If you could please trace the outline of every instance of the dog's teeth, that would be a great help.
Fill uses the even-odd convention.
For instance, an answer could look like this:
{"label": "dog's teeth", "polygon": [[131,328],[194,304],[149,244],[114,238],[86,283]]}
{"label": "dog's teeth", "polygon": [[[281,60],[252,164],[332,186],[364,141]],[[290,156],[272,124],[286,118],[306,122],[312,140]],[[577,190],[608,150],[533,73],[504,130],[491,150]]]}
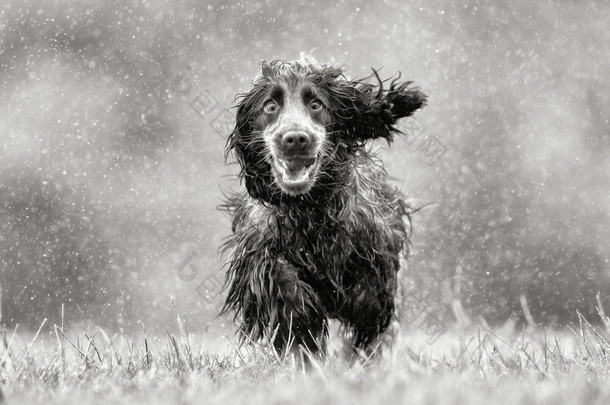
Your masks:
{"label": "dog's teeth", "polygon": [[275,169],[277,173],[286,185],[296,185],[311,181],[312,174],[317,160],[316,158],[307,159],[297,158],[299,160],[280,159],[276,157],[275,164]]}

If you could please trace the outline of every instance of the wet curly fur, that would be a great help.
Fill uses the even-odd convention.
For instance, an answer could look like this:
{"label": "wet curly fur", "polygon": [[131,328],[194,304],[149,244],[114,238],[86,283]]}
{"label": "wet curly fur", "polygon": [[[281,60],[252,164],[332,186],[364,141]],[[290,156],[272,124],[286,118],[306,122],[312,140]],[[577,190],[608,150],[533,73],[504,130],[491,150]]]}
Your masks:
{"label": "wet curly fur", "polygon": [[426,104],[426,96],[408,82],[400,82],[399,78],[388,83],[381,80],[375,70],[371,77],[360,80],[346,80],[341,68],[319,64],[309,58],[291,62],[277,61],[262,63],[262,73],[248,93],[241,95],[237,108],[236,125],[227,142],[227,153],[232,151],[241,167],[240,175],[247,191],[231,196],[224,207],[232,214],[232,234],[223,246],[231,255],[227,272],[228,293],[223,312],[233,311],[243,335],[255,340],[270,339],[280,353],[292,344],[303,346],[312,352],[324,351],[328,319],[341,320],[345,334],[356,348],[367,348],[388,328],[395,311],[394,300],[401,254],[408,252],[411,210],[401,193],[387,183],[387,175],[381,163],[365,145],[370,139],[384,138],[389,144],[400,131],[395,126],[398,119],[408,116]]}

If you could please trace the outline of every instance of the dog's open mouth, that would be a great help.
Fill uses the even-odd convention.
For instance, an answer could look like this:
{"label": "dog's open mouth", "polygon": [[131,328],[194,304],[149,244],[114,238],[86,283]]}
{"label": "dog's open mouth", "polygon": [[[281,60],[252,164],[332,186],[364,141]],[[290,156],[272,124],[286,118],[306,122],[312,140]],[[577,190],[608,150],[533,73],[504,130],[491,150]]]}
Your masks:
{"label": "dog's open mouth", "polygon": [[296,194],[307,192],[311,187],[311,185],[315,179],[315,175],[317,170],[317,163],[318,159],[315,157],[293,157],[284,159],[278,158],[274,159],[274,164],[277,177],[281,186],[288,188]]}
{"label": "dog's open mouth", "polygon": [[313,166],[316,162],[316,158],[310,157],[312,158],[301,158],[281,159],[277,159],[276,167],[281,175],[282,176],[282,180],[288,183],[300,183],[309,180]]}

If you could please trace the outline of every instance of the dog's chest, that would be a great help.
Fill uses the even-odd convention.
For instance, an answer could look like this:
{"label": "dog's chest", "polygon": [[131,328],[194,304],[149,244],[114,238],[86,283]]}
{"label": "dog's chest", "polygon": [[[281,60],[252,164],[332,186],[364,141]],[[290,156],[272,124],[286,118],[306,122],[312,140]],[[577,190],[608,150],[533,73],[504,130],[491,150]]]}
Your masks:
{"label": "dog's chest", "polygon": [[277,218],[277,243],[284,257],[292,264],[315,273],[327,273],[333,269],[341,267],[354,248],[350,233],[346,224],[330,217],[326,214],[312,210],[304,213],[285,215]]}

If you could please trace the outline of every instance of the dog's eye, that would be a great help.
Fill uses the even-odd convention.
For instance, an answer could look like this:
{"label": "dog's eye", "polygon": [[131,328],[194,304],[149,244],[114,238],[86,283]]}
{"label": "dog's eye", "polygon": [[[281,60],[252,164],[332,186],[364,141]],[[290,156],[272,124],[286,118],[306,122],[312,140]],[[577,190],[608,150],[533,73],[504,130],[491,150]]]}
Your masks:
{"label": "dog's eye", "polygon": [[270,100],[266,102],[263,107],[264,112],[269,114],[273,113],[277,110],[278,106],[274,101]]}
{"label": "dog's eye", "polygon": [[311,110],[315,111],[319,110],[323,108],[323,105],[321,101],[316,99],[311,101],[309,106]]}

